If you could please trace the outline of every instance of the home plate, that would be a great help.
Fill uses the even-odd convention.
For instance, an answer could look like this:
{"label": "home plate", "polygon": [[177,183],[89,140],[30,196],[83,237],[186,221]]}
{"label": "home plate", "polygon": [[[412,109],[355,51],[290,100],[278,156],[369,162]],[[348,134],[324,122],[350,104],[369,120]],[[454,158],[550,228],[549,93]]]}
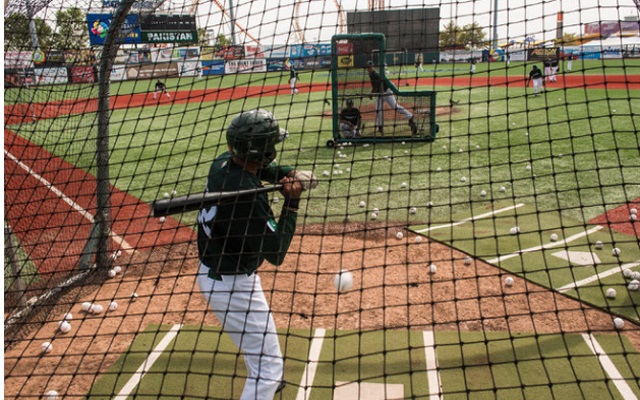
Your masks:
{"label": "home plate", "polygon": [[585,266],[589,266],[594,265],[602,263],[596,254],[591,252],[565,251],[560,251],[552,254],[554,256],[566,260],[573,264]]}
{"label": "home plate", "polygon": [[338,381],[334,390],[333,400],[349,400],[353,399],[368,400],[387,400],[404,399],[404,384],[369,383],[363,382],[362,383],[354,382],[342,382]]}

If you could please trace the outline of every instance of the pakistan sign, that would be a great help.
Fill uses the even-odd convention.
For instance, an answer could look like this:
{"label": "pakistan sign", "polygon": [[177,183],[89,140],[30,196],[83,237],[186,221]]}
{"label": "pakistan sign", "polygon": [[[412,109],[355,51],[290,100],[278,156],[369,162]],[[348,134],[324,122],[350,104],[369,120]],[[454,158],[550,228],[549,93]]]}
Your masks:
{"label": "pakistan sign", "polygon": [[197,31],[187,32],[146,32],[142,31],[141,34],[141,38],[143,43],[167,43],[171,42],[176,43],[197,43]]}

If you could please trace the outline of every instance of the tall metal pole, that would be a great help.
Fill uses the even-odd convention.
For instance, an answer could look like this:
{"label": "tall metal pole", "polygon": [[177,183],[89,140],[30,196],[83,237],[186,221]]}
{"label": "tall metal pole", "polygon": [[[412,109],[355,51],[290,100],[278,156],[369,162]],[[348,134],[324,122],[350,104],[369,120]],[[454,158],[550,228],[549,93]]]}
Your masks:
{"label": "tall metal pole", "polygon": [[230,17],[231,33],[231,41],[232,45],[236,46],[235,29],[235,24],[234,7],[233,0],[229,0],[229,13]]}
{"label": "tall metal pole", "polygon": [[31,3],[29,0],[27,0],[25,4],[27,12],[27,16],[29,19],[29,31],[31,39],[32,46],[32,50],[36,51],[39,47],[39,44],[35,22],[34,18],[34,14],[32,10]]}
{"label": "tall metal pole", "polygon": [[494,28],[493,31],[493,38],[492,47],[495,49],[499,48],[498,47],[498,0],[494,0],[493,21]]}

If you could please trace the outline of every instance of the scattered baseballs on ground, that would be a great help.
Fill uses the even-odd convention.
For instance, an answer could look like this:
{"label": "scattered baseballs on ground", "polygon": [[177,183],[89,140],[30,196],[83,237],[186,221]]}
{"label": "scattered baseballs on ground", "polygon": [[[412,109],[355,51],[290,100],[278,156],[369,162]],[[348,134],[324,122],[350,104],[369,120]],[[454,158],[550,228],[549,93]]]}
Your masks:
{"label": "scattered baseballs on ground", "polygon": [[415,207],[411,207],[409,210],[410,214],[416,214],[417,212],[417,208]]}
{"label": "scattered baseballs on ground", "polygon": [[366,204],[364,201],[360,201],[359,203],[359,207],[362,208],[363,208],[367,205]]}
{"label": "scattered baseballs on ground", "polygon": [[630,210],[630,214],[635,215],[637,215],[637,211],[638,212],[636,208],[631,208]]}
{"label": "scattered baseballs on ground", "polygon": [[563,159],[563,154],[561,153],[556,156],[561,159],[562,157]]}
{"label": "scattered baseballs on ground", "polygon": [[531,171],[532,167],[531,169],[531,165],[527,165],[526,168],[527,171]]}
{"label": "scattered baseballs on ground", "polygon": [[164,223],[166,219],[163,215],[162,217],[159,218],[159,222],[162,223]]}
{"label": "scattered baseballs on ground", "polygon": [[353,284],[353,274],[349,271],[340,271],[335,275],[334,280],[334,287],[340,292],[349,291]]}
{"label": "scattered baseballs on ground", "polygon": [[376,220],[378,216],[378,214],[374,212],[373,211],[370,215],[370,219],[372,220]]}
{"label": "scattered baseballs on ground", "polygon": [[617,317],[615,318],[614,318],[613,322],[616,329],[621,329],[623,328],[625,324],[624,320],[618,317]]}
{"label": "scattered baseballs on ground", "polygon": [[174,189],[173,191],[172,189],[171,196],[175,196],[177,195],[177,191]]}
{"label": "scattered baseballs on ground", "polygon": [[621,250],[617,247],[612,250],[612,255],[617,257],[618,256],[621,254]]}
{"label": "scattered baseballs on ground", "polygon": [[110,278],[114,278],[117,274],[118,273],[114,270],[116,269],[109,269],[108,272],[108,277]]}
{"label": "scattered baseballs on ground", "polygon": [[483,189],[480,193],[481,198],[482,197],[485,197],[487,194],[488,193],[484,190]]}
{"label": "scattered baseballs on ground", "polygon": [[634,272],[629,269],[624,269],[623,272],[623,276],[626,278],[631,278],[633,273]]}
{"label": "scattered baseballs on ground", "polygon": [[346,172],[351,172],[351,168],[346,168]]}
{"label": "scattered baseballs on ground", "polygon": [[279,203],[279,199],[278,197],[274,197],[272,201],[274,203]]}
{"label": "scattered baseballs on ground", "polygon": [[64,333],[68,333],[71,329],[71,326],[69,322],[65,321],[61,321],[60,325],[59,323],[59,328],[60,332]]}
{"label": "scattered baseballs on ground", "polygon": [[633,279],[640,280],[640,272],[632,272],[630,278]]}
{"label": "scattered baseballs on ground", "polygon": [[402,232],[401,233],[400,231],[396,233],[396,238],[399,239],[403,239],[404,236]]}
{"label": "scattered baseballs on ground", "polygon": [[509,277],[505,278],[505,285],[509,287],[513,286],[514,282],[514,279],[512,277]]}
{"label": "scattered baseballs on ground", "polygon": [[463,153],[463,149],[461,147],[459,150],[459,153]]}
{"label": "scattered baseballs on ground", "polygon": [[171,195],[167,192],[164,193],[164,198],[169,198],[170,196]]}
{"label": "scattered baseballs on ground", "polygon": [[334,169],[339,169],[340,165],[339,164],[335,164],[334,167]]}
{"label": "scattered baseballs on ground", "polygon": [[433,207],[434,203],[433,205],[433,202],[429,201],[427,204],[427,207],[431,207],[429,208]]}
{"label": "scattered baseballs on ground", "polygon": [[51,391],[46,392],[44,396],[44,399],[47,400],[57,400],[59,395],[58,396],[58,392],[54,390],[49,390]]}
{"label": "scattered baseballs on ground", "polygon": [[519,227],[512,227],[510,230],[510,234],[513,235],[517,235],[520,231]]}
{"label": "scattered baseballs on ground", "polygon": [[408,150],[404,150],[403,154],[406,155],[410,154],[409,153]]}
{"label": "scattered baseballs on ground", "polygon": [[500,188],[500,192],[506,192],[506,188],[503,186],[501,187]]}
{"label": "scattered baseballs on ground", "polygon": [[525,136],[529,136],[529,132],[525,132]]}
{"label": "scattered baseballs on ground", "polygon": [[329,176],[329,172],[325,170],[324,172],[323,170],[323,176]]}
{"label": "scattered baseballs on ground", "polygon": [[447,147],[446,146],[442,146],[442,150],[447,150]]}
{"label": "scattered baseballs on ground", "polygon": [[368,143],[364,143],[366,144],[362,144],[364,145],[362,146],[366,148],[370,146],[369,145]]}
{"label": "scattered baseballs on ground", "polygon": [[630,220],[632,221],[636,221],[637,217],[637,215],[635,214],[630,214]]}
{"label": "scattered baseballs on ground", "polygon": [[558,235],[554,233],[550,235],[550,239],[553,243],[554,242],[558,240]]}
{"label": "scattered baseballs on ground", "polygon": [[437,266],[435,264],[431,264],[429,267],[429,272],[432,273],[432,274],[437,272]]}
{"label": "scattered baseballs on ground", "polygon": [[420,236],[416,236],[415,238],[415,242],[422,242],[422,237]]}
{"label": "scattered baseballs on ground", "polygon": [[617,293],[615,289],[613,288],[608,288],[606,291],[606,297],[614,300],[617,295]]}
{"label": "scattered baseballs on ground", "polygon": [[62,320],[64,321],[66,321],[64,320],[69,321],[73,320],[73,315],[71,313],[67,313],[63,316]]}
{"label": "scattered baseballs on ground", "polygon": [[385,190],[381,187],[378,187],[377,190],[378,192],[382,192]]}
{"label": "scattered baseballs on ground", "polygon": [[479,144],[478,146],[477,144],[475,147],[476,150],[479,150],[480,148]]}
{"label": "scattered baseballs on ground", "polygon": [[599,250],[603,248],[603,242],[601,241],[596,241],[595,246],[595,248]]}
{"label": "scattered baseballs on ground", "polygon": [[407,183],[406,182],[402,182],[401,184],[401,188],[405,188],[407,187]]}
{"label": "scattered baseballs on ground", "polygon": [[99,314],[103,312],[104,311],[104,307],[103,306],[99,304],[94,304],[91,310],[91,313],[95,314]]}
{"label": "scattered baseballs on ground", "polygon": [[636,279],[635,279],[631,281],[630,281],[627,288],[631,291],[638,291],[638,290],[640,287],[640,281]]}
{"label": "scattered baseballs on ground", "polygon": [[464,260],[464,264],[468,266],[472,264],[472,258],[470,256],[466,256]]}
{"label": "scattered baseballs on ground", "polygon": [[133,293],[132,293],[131,297],[131,301],[133,302],[137,300],[138,296],[139,295],[135,292]]}
{"label": "scattered baseballs on ground", "polygon": [[81,306],[81,310],[87,312],[89,312],[91,308],[92,304],[93,303],[87,302],[83,302]]}
{"label": "scattered baseballs on ground", "polygon": [[113,269],[116,273],[120,273],[122,270],[121,266],[114,266]]}
{"label": "scattered baseballs on ground", "polygon": [[115,311],[118,307],[118,306],[117,302],[113,301],[109,303],[108,307],[109,311]]}
{"label": "scattered baseballs on ground", "polygon": [[44,353],[49,353],[52,349],[53,346],[52,345],[50,342],[43,342],[41,346],[41,352]]}
{"label": "scattered baseballs on ground", "polygon": [[465,178],[464,176],[460,178],[460,182],[464,182],[462,183],[466,182],[467,178],[466,180],[466,176]]}
{"label": "scattered baseballs on ground", "polygon": [[436,172],[441,172],[441,168],[439,167],[437,167],[436,170]]}
{"label": "scattered baseballs on ground", "polygon": [[373,211],[375,213],[379,213],[379,208],[373,208],[372,212]]}

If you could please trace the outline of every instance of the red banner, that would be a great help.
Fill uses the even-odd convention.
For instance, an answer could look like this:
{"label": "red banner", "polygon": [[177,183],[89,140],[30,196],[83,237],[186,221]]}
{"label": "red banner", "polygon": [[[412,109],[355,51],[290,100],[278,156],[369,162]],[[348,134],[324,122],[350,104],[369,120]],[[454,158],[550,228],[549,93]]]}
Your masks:
{"label": "red banner", "polygon": [[94,71],[93,67],[89,66],[77,66],[70,68],[70,78],[72,83],[91,83],[95,82],[95,78]]}

